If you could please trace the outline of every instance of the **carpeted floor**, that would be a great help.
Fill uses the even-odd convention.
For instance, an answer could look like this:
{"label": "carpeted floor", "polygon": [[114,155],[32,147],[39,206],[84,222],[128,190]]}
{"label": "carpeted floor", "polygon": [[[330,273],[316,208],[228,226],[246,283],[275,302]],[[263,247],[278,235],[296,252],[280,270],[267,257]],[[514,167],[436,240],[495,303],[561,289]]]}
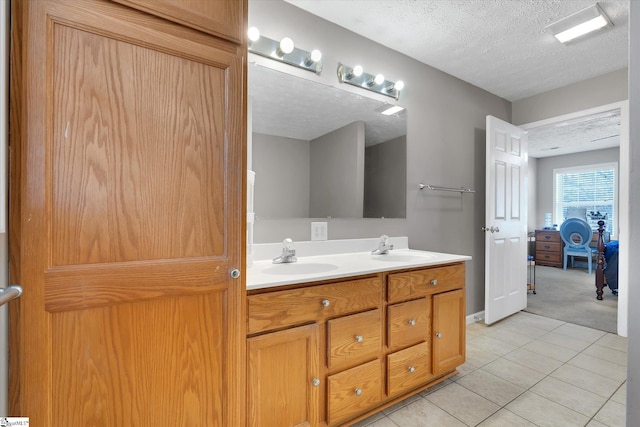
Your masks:
{"label": "carpeted floor", "polygon": [[527,307],[524,311],[580,325],[613,333],[617,333],[617,309],[618,297],[612,294],[609,288],[605,287],[602,301],[596,300],[595,283],[595,273],[589,275],[586,269],[577,268],[564,270],[560,268],[540,266],[535,266],[536,281],[536,294],[529,293],[527,297]]}

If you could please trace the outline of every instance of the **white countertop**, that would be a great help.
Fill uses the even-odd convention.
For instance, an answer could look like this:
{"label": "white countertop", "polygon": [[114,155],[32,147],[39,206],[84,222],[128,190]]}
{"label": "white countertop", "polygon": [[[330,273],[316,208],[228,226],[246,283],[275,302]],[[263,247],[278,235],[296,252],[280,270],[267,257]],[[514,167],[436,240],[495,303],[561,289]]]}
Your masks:
{"label": "white countertop", "polygon": [[297,262],[285,264],[273,264],[270,258],[256,261],[247,269],[246,285],[248,290],[340,278],[410,268],[443,264],[471,260],[471,256],[414,250],[405,248],[391,250],[387,255],[372,255],[370,251],[362,252],[351,252],[306,256],[298,256]]}

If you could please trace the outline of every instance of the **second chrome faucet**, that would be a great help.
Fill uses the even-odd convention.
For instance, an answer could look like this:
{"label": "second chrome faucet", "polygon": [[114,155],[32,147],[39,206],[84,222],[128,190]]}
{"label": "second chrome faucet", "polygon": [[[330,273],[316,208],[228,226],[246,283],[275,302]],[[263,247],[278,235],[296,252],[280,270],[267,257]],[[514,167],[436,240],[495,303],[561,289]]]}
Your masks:
{"label": "second chrome faucet", "polygon": [[291,238],[287,238],[283,240],[283,246],[281,255],[273,259],[272,262],[275,264],[288,263],[292,263],[297,261],[296,250],[291,247],[293,242]]}
{"label": "second chrome faucet", "polygon": [[388,251],[393,249],[393,245],[389,243],[389,237],[386,235],[382,235],[378,244],[378,247],[372,251],[371,250],[371,254],[378,255],[388,254]]}

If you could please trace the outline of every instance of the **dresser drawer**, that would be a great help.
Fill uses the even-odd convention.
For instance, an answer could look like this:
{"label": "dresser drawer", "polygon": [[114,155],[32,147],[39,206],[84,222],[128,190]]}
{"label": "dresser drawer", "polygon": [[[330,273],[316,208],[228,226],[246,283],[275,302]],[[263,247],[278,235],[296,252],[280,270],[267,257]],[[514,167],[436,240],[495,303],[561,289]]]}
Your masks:
{"label": "dresser drawer", "polygon": [[561,240],[559,231],[555,230],[538,230],[535,232],[536,244],[541,241],[552,242],[556,242],[560,244]]}
{"label": "dresser drawer", "polygon": [[380,402],[382,398],[382,367],[380,359],[368,363],[328,377],[327,384],[327,405],[328,421],[329,425],[334,425],[339,422],[363,412],[371,408]]}
{"label": "dresser drawer", "polygon": [[388,346],[391,351],[425,341],[431,336],[431,297],[426,297],[417,300],[390,305],[387,310],[387,342]]}
{"label": "dresser drawer", "polygon": [[327,322],[328,342],[328,356],[327,365],[330,370],[337,370],[347,368],[380,356],[382,343],[381,334],[381,310],[377,309],[372,311],[341,317]]}
{"label": "dresser drawer", "polygon": [[409,348],[387,355],[387,391],[390,396],[407,391],[427,382],[433,375],[431,360],[431,343],[425,342]]}
{"label": "dresser drawer", "polygon": [[382,285],[379,277],[368,278],[315,286],[252,295],[248,297],[248,333],[260,332],[306,322],[322,320],[337,316],[380,307],[382,300]]}
{"label": "dresser drawer", "polygon": [[536,241],[536,251],[541,251],[552,252],[558,254],[560,253],[561,249],[561,243],[557,242],[541,241]]}
{"label": "dresser drawer", "polygon": [[422,270],[389,274],[388,279],[388,302],[398,302],[417,298],[436,293],[462,288],[464,287],[465,277],[465,269],[464,264],[460,264],[442,267],[436,267]]}

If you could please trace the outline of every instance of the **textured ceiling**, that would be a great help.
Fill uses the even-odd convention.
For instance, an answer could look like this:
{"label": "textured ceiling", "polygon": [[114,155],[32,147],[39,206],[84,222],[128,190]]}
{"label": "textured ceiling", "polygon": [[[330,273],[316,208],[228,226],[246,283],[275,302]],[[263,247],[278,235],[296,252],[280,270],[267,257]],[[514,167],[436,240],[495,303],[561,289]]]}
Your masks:
{"label": "textured ceiling", "polygon": [[[613,27],[602,30],[566,45],[560,43],[544,28],[549,24],[593,4],[593,0],[324,0],[284,0],[311,13],[513,102],[531,96],[627,67],[628,63],[628,18],[629,0],[603,0],[597,2],[613,22]],[[619,146],[619,116],[585,118],[566,123],[529,131],[529,156],[542,157]]]}
{"label": "textured ceiling", "polygon": [[593,4],[592,0],[337,0],[284,0],[311,13],[486,90],[510,101],[514,101],[626,67],[628,63],[628,18],[629,0],[604,0],[597,2],[615,25],[611,28],[601,30],[597,36],[590,36],[568,45],[562,45],[544,28],[549,24]]}

